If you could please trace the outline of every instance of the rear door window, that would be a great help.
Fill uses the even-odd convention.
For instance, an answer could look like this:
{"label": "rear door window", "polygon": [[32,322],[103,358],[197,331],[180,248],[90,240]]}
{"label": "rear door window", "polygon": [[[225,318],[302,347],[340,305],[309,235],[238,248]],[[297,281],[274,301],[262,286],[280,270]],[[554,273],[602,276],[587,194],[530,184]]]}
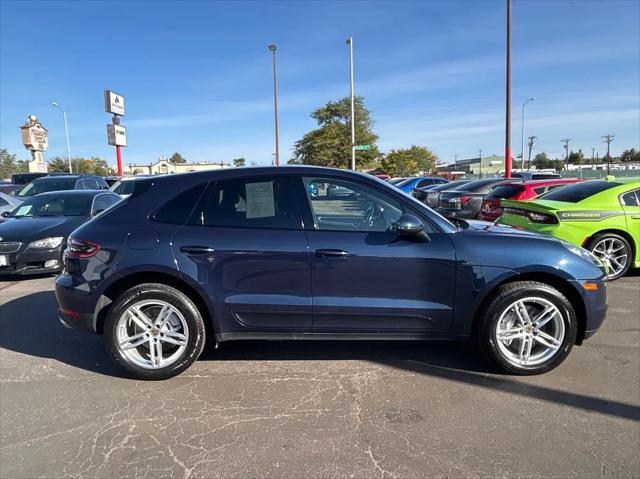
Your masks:
{"label": "rear door window", "polygon": [[190,223],[205,226],[241,228],[284,229],[301,229],[302,223],[298,201],[294,190],[286,179],[281,177],[246,178],[223,180],[210,185],[198,206],[197,212],[191,218]]}
{"label": "rear door window", "polygon": [[640,195],[640,190],[636,190],[623,194],[620,198],[622,206],[640,206],[640,200],[639,193]]}

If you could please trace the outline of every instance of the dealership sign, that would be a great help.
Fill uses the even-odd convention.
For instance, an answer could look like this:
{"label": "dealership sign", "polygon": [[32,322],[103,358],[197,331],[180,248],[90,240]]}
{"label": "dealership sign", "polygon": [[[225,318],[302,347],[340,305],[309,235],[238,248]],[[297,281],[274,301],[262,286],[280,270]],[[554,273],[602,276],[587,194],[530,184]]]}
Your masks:
{"label": "dealership sign", "polygon": [[108,90],[104,90],[105,112],[120,116],[124,116],[125,114],[124,97],[114,92]]}
{"label": "dealership sign", "polygon": [[126,130],[124,126],[112,124],[107,124],[107,129],[108,141],[109,145],[116,146],[121,146],[126,147],[127,145]]}
{"label": "dealership sign", "polygon": [[47,134],[47,130],[36,120],[32,120],[21,127],[21,131],[22,141],[25,148],[31,151],[38,151],[42,152],[47,150],[48,145]]}

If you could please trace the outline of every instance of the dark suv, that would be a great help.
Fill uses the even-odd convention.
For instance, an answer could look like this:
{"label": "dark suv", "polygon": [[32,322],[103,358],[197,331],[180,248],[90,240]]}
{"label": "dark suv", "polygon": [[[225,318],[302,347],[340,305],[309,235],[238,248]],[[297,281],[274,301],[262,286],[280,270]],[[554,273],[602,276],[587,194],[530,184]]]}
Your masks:
{"label": "dark suv", "polygon": [[19,191],[16,196],[21,197],[28,197],[45,192],[71,190],[104,190],[108,189],[108,185],[104,178],[96,175],[68,175],[53,175],[36,178]]}
{"label": "dark suv", "polygon": [[[504,371],[525,375],[546,372],[561,363],[574,345],[593,334],[604,320],[606,308],[604,273],[587,251],[551,238],[514,229],[472,221],[459,228],[400,190],[367,174],[315,167],[267,167],[234,169],[151,178],[136,181],[132,195],[72,233],[65,254],[65,272],[55,280],[60,319],[67,326],[104,334],[108,350],[116,361],[138,378],[158,379],[173,376],[186,369],[202,352],[206,338],[212,342],[248,339],[475,339],[489,358]],[[337,189],[350,194],[332,195]]]}

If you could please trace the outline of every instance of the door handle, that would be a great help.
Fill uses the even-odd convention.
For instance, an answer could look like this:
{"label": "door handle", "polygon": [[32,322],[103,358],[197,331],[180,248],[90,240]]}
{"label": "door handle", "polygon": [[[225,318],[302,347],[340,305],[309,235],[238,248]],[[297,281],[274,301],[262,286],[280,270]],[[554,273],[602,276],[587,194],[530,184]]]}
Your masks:
{"label": "door handle", "polygon": [[319,249],[315,250],[315,256],[320,257],[346,257],[350,254],[346,251],[337,249]]}
{"label": "door handle", "polygon": [[202,246],[182,246],[179,251],[189,254],[201,255],[204,254],[210,254],[215,252],[215,249],[210,247]]}

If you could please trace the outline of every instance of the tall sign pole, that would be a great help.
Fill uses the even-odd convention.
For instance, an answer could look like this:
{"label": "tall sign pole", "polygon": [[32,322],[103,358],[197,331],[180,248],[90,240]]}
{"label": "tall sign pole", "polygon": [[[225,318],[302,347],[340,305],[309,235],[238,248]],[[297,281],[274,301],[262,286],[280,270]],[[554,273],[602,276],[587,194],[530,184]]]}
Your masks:
{"label": "tall sign pole", "polygon": [[127,147],[126,129],[120,123],[121,116],[125,116],[124,97],[112,91],[106,90],[104,92],[105,111],[113,115],[111,124],[107,124],[107,130],[108,144],[116,147],[117,169],[118,177],[123,175],[121,147]]}
{"label": "tall sign pole", "polygon": [[345,42],[349,45],[350,51],[350,89],[351,111],[350,121],[351,125],[351,163],[350,167],[353,171],[356,169],[355,154],[355,148],[356,144],[355,139],[355,109],[354,86],[354,73],[353,50],[353,38],[349,37]]}
{"label": "tall sign pole", "polygon": [[505,178],[510,178],[511,176],[512,161],[511,154],[511,0],[507,0],[507,28],[506,51],[506,111],[505,146]]}
{"label": "tall sign pole", "polygon": [[276,65],[276,50],[277,48],[275,44],[268,45],[268,49],[272,52],[273,76],[274,104],[275,130],[275,165],[280,167],[279,146],[278,116],[277,84]]}

